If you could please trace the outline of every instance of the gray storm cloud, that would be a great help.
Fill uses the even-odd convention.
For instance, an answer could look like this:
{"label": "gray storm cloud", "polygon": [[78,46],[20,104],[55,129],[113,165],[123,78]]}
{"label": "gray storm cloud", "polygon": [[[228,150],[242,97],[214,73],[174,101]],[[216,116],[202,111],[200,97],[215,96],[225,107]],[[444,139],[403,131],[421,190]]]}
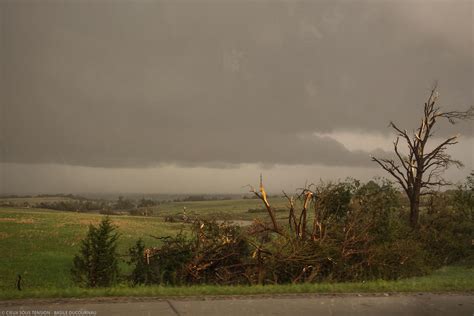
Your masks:
{"label": "gray storm cloud", "polygon": [[[416,124],[424,99],[433,81],[438,79],[443,103],[448,109],[463,108],[473,104],[473,56],[472,1],[440,2],[423,1],[391,2],[355,1],[301,2],[180,1],[132,2],[2,1],[0,5],[1,39],[1,161],[12,163],[54,163],[84,166],[117,167],[144,167],[167,163],[223,167],[247,163],[276,164],[320,164],[330,166],[370,166],[369,150],[348,150],[335,139],[313,134],[357,130],[369,133],[388,133],[387,124],[391,119],[407,127]],[[465,123],[455,129],[472,136],[472,127]],[[452,131],[443,125],[440,136]]]}

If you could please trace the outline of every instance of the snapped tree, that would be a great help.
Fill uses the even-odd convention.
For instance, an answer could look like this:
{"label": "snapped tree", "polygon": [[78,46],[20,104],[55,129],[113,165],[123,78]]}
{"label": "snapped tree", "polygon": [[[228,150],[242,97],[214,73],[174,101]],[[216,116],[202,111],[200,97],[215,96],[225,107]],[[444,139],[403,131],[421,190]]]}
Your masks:
{"label": "snapped tree", "polygon": [[[410,203],[410,224],[414,229],[418,224],[420,201],[420,197],[431,193],[433,188],[444,186],[451,184],[443,179],[442,175],[445,170],[453,165],[458,167],[462,167],[462,163],[452,158],[447,152],[448,147],[457,144],[459,135],[449,137],[440,143],[434,146],[428,146],[429,140],[433,137],[434,127],[440,120],[446,119],[452,124],[456,124],[458,121],[472,119],[474,116],[474,108],[471,106],[467,111],[450,111],[444,112],[436,105],[439,95],[435,85],[424,105],[424,110],[420,125],[410,134],[407,130],[403,130],[394,123],[390,121],[390,126],[395,130],[397,137],[394,141],[394,151],[396,155],[395,159],[372,157],[372,160],[376,162],[392,176],[396,179],[406,193]],[[400,138],[408,149],[405,153],[400,150]]]}

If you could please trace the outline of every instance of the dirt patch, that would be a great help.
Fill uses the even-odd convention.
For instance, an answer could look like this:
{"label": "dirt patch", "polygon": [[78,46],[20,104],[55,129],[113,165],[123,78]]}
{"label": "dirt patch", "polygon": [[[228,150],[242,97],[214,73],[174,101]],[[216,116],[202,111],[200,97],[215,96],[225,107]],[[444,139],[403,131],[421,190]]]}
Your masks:
{"label": "dirt patch", "polygon": [[17,223],[26,224],[31,224],[35,222],[35,220],[30,218],[28,219],[21,219],[17,221]]}
{"label": "dirt patch", "polygon": [[[127,219],[122,219],[124,220],[112,220],[112,225],[118,228],[119,229],[126,229],[136,231],[134,230],[141,229],[147,227],[146,223],[142,223],[134,221],[131,221]],[[91,224],[95,226],[97,226],[101,223],[100,219],[83,219],[78,221],[79,225],[89,226]]]}
{"label": "dirt patch", "polygon": [[230,221],[217,220],[217,224],[218,222],[219,224],[227,222],[228,223],[242,227],[244,227],[252,225],[255,222],[252,220],[228,220]]}
{"label": "dirt patch", "polygon": [[16,218],[0,218],[0,222],[8,222],[24,224],[31,224],[35,222],[35,220],[31,218],[18,219]]}
{"label": "dirt patch", "polygon": [[16,222],[17,219],[13,218],[0,218],[0,222]]}
{"label": "dirt patch", "polygon": [[8,238],[8,237],[11,235],[5,232],[0,232],[0,240]]}
{"label": "dirt patch", "polygon": [[142,229],[146,227],[147,227],[147,223],[143,223],[134,221],[120,220],[122,221],[114,221],[113,224],[119,228],[122,228],[132,230],[134,231],[138,229]]}
{"label": "dirt patch", "polygon": [[89,226],[90,224],[94,225],[94,226],[99,224],[100,222],[100,220],[94,220],[90,219],[84,220],[86,219],[82,219],[78,221],[79,225],[84,225]]}

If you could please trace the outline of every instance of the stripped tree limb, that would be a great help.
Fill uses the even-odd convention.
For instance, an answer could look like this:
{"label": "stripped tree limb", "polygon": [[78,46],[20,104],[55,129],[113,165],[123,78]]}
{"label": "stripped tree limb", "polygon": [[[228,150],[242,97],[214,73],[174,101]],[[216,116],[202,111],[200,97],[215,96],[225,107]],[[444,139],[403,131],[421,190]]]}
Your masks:
{"label": "stripped tree limb", "polygon": [[297,224],[296,220],[294,202],[295,200],[293,196],[289,197],[285,191],[283,191],[283,194],[288,201],[289,205],[289,216],[288,220],[290,231],[293,231],[297,233]]}
{"label": "stripped tree limb", "polygon": [[253,186],[249,185],[248,186],[250,190],[250,192],[255,194],[259,199],[263,201],[264,204],[271,219],[273,227],[274,232],[281,234],[282,233],[278,225],[274,211],[270,205],[267,199],[267,196],[263,186],[263,182],[262,175],[260,175],[260,183],[259,192],[256,191]]}

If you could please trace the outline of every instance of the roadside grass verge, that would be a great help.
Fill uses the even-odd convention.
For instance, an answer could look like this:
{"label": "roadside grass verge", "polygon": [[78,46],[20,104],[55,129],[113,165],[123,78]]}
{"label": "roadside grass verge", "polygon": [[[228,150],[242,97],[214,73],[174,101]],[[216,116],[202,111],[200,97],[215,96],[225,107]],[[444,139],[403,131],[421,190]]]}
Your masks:
{"label": "roadside grass verge", "polygon": [[109,288],[87,289],[75,287],[70,287],[62,289],[53,287],[28,289],[22,291],[10,290],[0,292],[0,299],[49,298],[77,298],[100,297],[119,297],[123,296],[136,297],[162,297],[197,296],[210,295],[214,296],[225,295],[292,294],[315,293],[325,294],[350,293],[378,293],[382,292],[397,293],[424,292],[474,292],[474,269],[460,266],[450,266],[437,270],[431,275],[394,281],[388,281],[380,280],[364,282],[300,284],[253,286],[225,286],[205,285],[170,287],[172,286],[144,286],[130,287],[124,284]]}

